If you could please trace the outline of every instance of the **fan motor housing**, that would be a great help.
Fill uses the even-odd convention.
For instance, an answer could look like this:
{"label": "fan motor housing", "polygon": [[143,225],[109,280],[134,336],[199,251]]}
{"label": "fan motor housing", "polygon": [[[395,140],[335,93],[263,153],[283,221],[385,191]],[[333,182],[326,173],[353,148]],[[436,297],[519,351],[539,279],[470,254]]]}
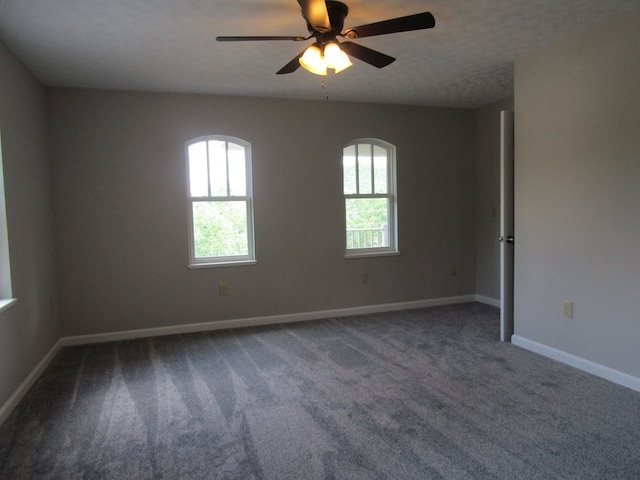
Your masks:
{"label": "fan motor housing", "polygon": [[[344,21],[349,11],[348,5],[338,1],[328,0],[326,2],[327,11],[330,23],[332,28],[330,32],[325,32],[335,35],[339,34],[342,30],[344,25]],[[309,32],[314,35],[322,34],[324,32],[319,32],[315,30],[307,20],[307,27]]]}
{"label": "fan motor housing", "polygon": [[332,28],[332,31],[336,33],[340,33],[343,28],[345,19],[348,14],[349,10],[347,5],[341,2],[337,1],[331,1],[326,1],[328,14]]}

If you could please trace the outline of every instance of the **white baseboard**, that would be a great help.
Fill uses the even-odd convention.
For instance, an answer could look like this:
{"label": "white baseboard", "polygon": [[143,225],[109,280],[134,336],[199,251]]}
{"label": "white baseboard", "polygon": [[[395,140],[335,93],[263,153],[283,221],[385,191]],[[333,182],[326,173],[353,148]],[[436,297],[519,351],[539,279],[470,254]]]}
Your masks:
{"label": "white baseboard", "polygon": [[31,372],[11,396],[0,408],[0,425],[4,422],[51,362],[61,347],[87,344],[175,334],[217,330],[303,321],[376,313],[405,310],[478,301],[491,304],[476,295],[461,296],[366,306],[291,314],[237,319],[173,326],[132,330],[108,333],[62,337],[51,349]]}
{"label": "white baseboard", "polygon": [[640,392],[640,378],[638,378],[611,368],[557,349],[517,335],[512,335],[511,342],[515,345],[571,366],[639,392]]}
{"label": "white baseboard", "polygon": [[476,294],[475,297],[475,301],[499,308],[501,304],[500,300]]}
{"label": "white baseboard", "polygon": [[51,362],[62,346],[60,339],[49,351],[33,370],[29,374],[26,378],[4,404],[0,408],[0,425],[2,425],[29,390]]}
{"label": "white baseboard", "polygon": [[207,331],[295,322],[384,312],[406,310],[435,306],[471,302],[476,301],[476,295],[462,296],[416,301],[356,307],[281,315],[234,319],[154,328],[131,330],[108,333],[73,336],[60,338],[61,346],[68,346],[107,342],[157,336]]}

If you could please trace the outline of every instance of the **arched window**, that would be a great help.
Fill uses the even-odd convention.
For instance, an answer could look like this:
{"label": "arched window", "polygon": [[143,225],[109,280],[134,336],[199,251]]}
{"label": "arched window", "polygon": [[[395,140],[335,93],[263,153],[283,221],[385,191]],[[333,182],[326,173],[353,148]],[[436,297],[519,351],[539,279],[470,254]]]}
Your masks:
{"label": "arched window", "polygon": [[397,209],[396,186],[395,147],[387,142],[375,139],[359,139],[348,143],[343,149],[343,176],[346,228],[346,257],[354,256],[398,253],[396,216]]}
{"label": "arched window", "polygon": [[240,263],[255,263],[253,224],[251,157],[251,147],[249,143],[240,139],[226,136],[206,136],[189,141],[186,145],[189,183],[190,255],[189,267],[193,268]]}

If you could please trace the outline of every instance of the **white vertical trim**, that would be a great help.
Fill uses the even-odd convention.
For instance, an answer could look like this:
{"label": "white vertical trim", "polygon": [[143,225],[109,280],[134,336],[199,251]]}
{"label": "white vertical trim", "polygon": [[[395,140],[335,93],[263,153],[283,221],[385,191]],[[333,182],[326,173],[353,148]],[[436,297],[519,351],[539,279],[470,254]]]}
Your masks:
{"label": "white vertical trim", "polygon": [[501,302],[500,339],[504,342],[509,342],[514,331],[514,245],[506,240],[515,236],[514,229],[514,115],[513,111],[502,110],[500,114],[500,204],[501,208],[500,217],[500,235],[502,239],[500,246],[500,294]]}
{"label": "white vertical trim", "polygon": [[[2,145],[0,136],[0,299],[5,300],[12,300],[12,292],[11,267],[8,232],[8,226],[6,208],[5,190],[4,183],[4,172],[2,154]],[[7,302],[6,305],[12,304]]]}

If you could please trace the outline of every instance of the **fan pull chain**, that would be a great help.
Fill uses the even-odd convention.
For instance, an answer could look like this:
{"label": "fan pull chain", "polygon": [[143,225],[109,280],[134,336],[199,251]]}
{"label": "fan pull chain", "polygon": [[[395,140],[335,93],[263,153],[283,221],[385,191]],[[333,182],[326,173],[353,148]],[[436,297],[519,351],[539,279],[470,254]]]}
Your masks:
{"label": "fan pull chain", "polygon": [[328,102],[329,98],[328,81],[329,74],[327,72],[327,75],[322,77],[321,84],[323,90],[325,90],[326,99]]}

